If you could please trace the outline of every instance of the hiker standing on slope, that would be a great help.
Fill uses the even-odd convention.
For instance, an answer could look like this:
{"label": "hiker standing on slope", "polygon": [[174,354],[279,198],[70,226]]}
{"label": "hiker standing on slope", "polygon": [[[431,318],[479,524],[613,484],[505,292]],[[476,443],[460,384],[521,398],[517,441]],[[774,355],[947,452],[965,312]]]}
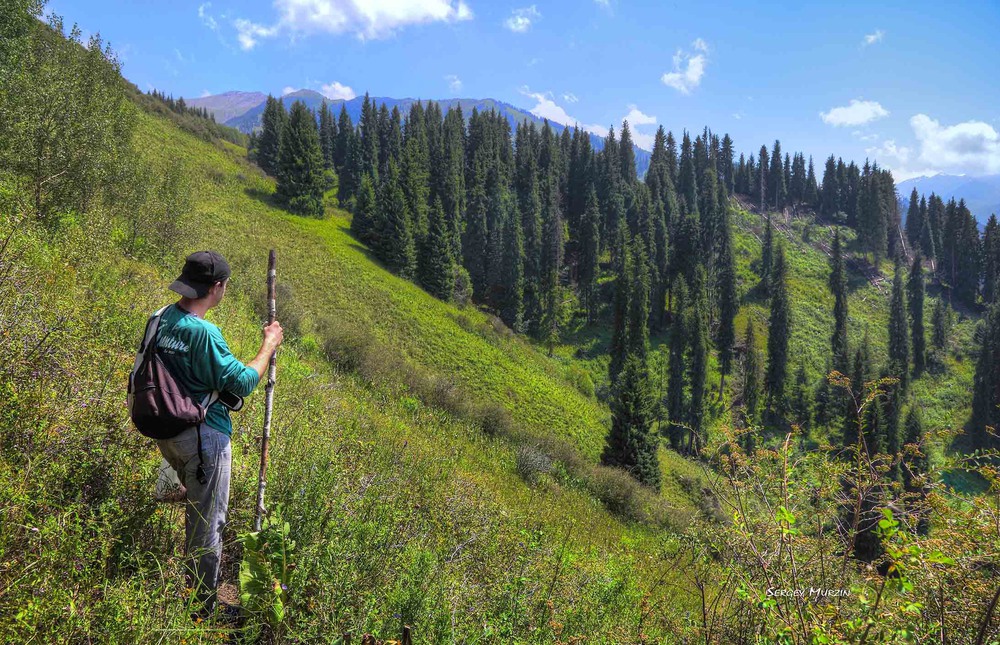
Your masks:
{"label": "hiker standing on slope", "polygon": [[214,610],[222,546],[222,537],[228,509],[231,467],[230,437],[233,429],[228,410],[241,408],[243,397],[249,395],[265,375],[272,354],[283,341],[283,331],[278,321],[264,327],[262,344],[255,358],[245,365],[233,356],[217,326],[203,319],[208,311],[218,305],[225,295],[231,268],[221,255],[213,251],[200,251],[187,256],[181,275],[168,287],[181,296],[180,300],[160,311],[155,349],[171,376],[187,390],[192,400],[207,408],[203,424],[189,427],[171,438],[156,440],[164,459],[173,467],[186,491],[186,563],[202,616]]}

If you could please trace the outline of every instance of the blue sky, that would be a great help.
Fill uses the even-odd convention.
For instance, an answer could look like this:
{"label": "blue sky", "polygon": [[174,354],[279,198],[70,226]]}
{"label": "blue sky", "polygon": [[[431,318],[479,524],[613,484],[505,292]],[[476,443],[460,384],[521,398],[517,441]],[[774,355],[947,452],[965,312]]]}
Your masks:
{"label": "blue sky", "polygon": [[56,0],[47,6],[88,33],[99,31],[121,55],[125,75],[143,89],[156,88],[178,96],[193,97],[236,89],[280,93],[289,88],[312,88],[338,98],[368,92],[376,96],[497,98],[554,120],[580,124],[598,133],[628,116],[638,143],[648,146],[659,123],[676,133],[708,127],[733,137],[739,151],[755,151],[779,137],[784,150],[802,150],[820,166],[829,153],[860,161],[868,156],[893,169],[897,179],[934,172],[1000,174],[1000,3],[989,1],[957,3],[919,2],[870,3],[632,2],[625,0],[302,0],[185,2]]}

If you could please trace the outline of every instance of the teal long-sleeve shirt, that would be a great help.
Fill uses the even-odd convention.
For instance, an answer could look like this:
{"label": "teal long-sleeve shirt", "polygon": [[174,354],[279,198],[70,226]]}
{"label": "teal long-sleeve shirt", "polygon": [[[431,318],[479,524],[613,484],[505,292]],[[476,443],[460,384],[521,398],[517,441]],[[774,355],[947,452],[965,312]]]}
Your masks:
{"label": "teal long-sleeve shirt", "polygon": [[[170,372],[187,387],[195,401],[200,402],[213,391],[226,392],[243,397],[249,395],[258,384],[259,376],[256,371],[240,362],[231,352],[217,326],[173,304],[167,307],[160,319],[157,345],[159,353]],[[208,408],[205,424],[231,437],[232,425],[228,409],[218,401]]]}

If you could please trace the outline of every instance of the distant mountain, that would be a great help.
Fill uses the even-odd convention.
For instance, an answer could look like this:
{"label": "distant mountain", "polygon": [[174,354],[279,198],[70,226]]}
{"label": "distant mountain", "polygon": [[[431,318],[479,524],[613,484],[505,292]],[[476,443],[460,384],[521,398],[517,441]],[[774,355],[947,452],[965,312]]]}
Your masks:
{"label": "distant mountain", "polygon": [[[215,115],[216,120],[247,133],[259,128],[267,97],[259,93],[235,92],[228,93],[196,99],[187,100],[188,104],[206,108]],[[483,111],[495,110],[506,117],[513,131],[520,122],[533,122],[541,126],[543,119],[512,105],[493,99],[433,99],[445,113],[451,107],[459,106],[467,119],[474,108]],[[325,100],[337,116],[343,104],[354,124],[360,120],[363,97],[357,97],[351,100],[329,99],[314,90],[303,89],[287,94],[280,98],[287,109],[296,101],[301,101],[312,110],[318,111]],[[408,98],[371,97],[378,106],[384,102],[389,110],[396,106],[404,116],[415,102],[428,100]],[[633,145],[635,151],[637,170],[640,177],[644,175],[649,164],[650,152]],[[590,134],[591,145],[597,150],[603,149],[603,139],[598,135]],[[560,135],[567,126],[549,121],[556,135]],[[238,104],[244,110],[235,115],[237,99],[245,99]],[[260,98],[251,105],[251,95]]]}
{"label": "distant mountain", "polygon": [[191,106],[206,108],[213,114],[217,122],[225,123],[231,119],[241,116],[256,107],[263,104],[266,100],[266,95],[259,92],[228,91],[222,94],[192,99],[186,99],[186,103]]}
{"label": "distant mountain", "polygon": [[933,192],[940,196],[946,201],[951,198],[964,199],[971,212],[981,224],[985,224],[991,214],[997,214],[1000,218],[1000,175],[989,175],[977,177],[941,174],[929,177],[918,177],[898,183],[897,190],[902,201],[907,207],[911,191],[915,186],[919,194],[928,195]]}

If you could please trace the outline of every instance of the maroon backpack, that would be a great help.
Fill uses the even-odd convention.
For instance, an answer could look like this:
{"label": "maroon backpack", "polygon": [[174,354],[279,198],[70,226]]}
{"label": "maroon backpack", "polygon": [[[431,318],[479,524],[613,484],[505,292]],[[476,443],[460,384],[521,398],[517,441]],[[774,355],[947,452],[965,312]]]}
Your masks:
{"label": "maroon backpack", "polygon": [[195,401],[186,386],[172,375],[157,351],[157,343],[160,319],[166,307],[155,312],[148,322],[143,341],[138,350],[128,386],[128,407],[131,419],[140,433],[152,439],[170,439],[193,426],[198,426],[204,421],[208,407],[218,399],[218,392],[211,393],[200,405]]}

